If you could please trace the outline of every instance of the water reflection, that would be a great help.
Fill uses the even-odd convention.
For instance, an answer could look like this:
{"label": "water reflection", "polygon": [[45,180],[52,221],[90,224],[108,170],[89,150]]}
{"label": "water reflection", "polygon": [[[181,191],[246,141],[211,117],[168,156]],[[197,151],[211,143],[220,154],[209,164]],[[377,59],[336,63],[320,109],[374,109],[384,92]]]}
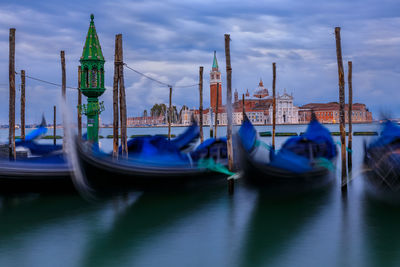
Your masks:
{"label": "water reflection", "polygon": [[365,243],[367,251],[364,256],[368,257],[369,266],[399,266],[400,258],[400,240],[398,236],[400,224],[400,205],[391,205],[372,198],[368,195],[364,195],[363,208],[365,224],[364,225]]}
{"label": "water reflection", "polygon": [[243,243],[241,266],[262,266],[273,265],[272,262],[291,246],[291,240],[295,239],[297,235],[308,224],[312,224],[328,201],[331,197],[332,186],[327,189],[307,194],[282,198],[274,197],[270,197],[262,191],[258,191],[258,198],[247,228],[247,235]]}
{"label": "water reflection", "polygon": [[99,205],[91,205],[81,199],[78,195],[73,196],[42,196],[30,198],[17,198],[9,199],[4,202],[0,211],[0,266],[74,266],[76,260],[80,253],[80,248],[84,244],[88,231],[88,225],[93,224],[93,219],[96,217],[91,214],[98,212]]}
{"label": "water reflection", "polygon": [[[102,266],[129,265],[134,261],[136,257],[143,253],[142,248],[150,245],[163,235],[169,232],[177,231],[179,222],[199,212],[207,202],[219,197],[222,194],[226,194],[226,187],[205,192],[183,192],[178,194],[172,193],[143,193],[132,205],[127,206],[125,210],[120,210],[116,215],[110,228],[105,231],[101,230],[96,232],[91,235],[91,239],[87,244],[82,261],[82,266]],[[156,256],[150,253],[151,257]]]}
{"label": "water reflection", "polygon": [[33,196],[9,197],[4,197],[2,200],[2,205],[0,211],[0,238],[2,242],[0,242],[0,251],[3,246],[7,246],[7,239],[15,237],[17,235],[22,234],[26,235],[30,231],[34,231],[38,228],[46,227],[49,224],[53,224],[87,211],[89,206],[93,207],[76,195],[72,196],[67,195],[61,196],[47,196],[31,195]]}

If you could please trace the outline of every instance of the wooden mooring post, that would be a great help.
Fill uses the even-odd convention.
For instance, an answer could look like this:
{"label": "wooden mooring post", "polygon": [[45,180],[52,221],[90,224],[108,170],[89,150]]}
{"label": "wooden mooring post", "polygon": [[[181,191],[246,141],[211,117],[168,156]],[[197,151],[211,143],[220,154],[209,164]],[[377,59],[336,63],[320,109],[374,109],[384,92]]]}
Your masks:
{"label": "wooden mooring post", "polygon": [[78,137],[80,141],[82,137],[82,115],[80,111],[80,108],[82,104],[82,93],[80,87],[81,89],[81,74],[82,74],[81,70],[81,66],[78,66],[78,100],[77,113],[77,117]]}
{"label": "wooden mooring post", "polygon": [[10,160],[16,160],[15,141],[15,28],[10,28],[9,33],[9,156]]}
{"label": "wooden mooring post", "polygon": [[348,170],[350,174],[352,170],[352,104],[353,106],[352,99],[352,61],[348,61],[348,86],[349,90],[348,109],[348,126],[349,124],[348,131],[349,131],[348,136]]}
{"label": "wooden mooring post", "polygon": [[199,96],[200,100],[199,109],[199,120],[200,136],[200,140],[201,144],[204,140],[203,129],[203,66],[200,66],[199,71]]}
{"label": "wooden mooring post", "polygon": [[53,109],[53,144],[56,145],[56,125],[57,127],[56,120],[56,106],[54,106]]}
{"label": "wooden mooring post", "polygon": [[21,139],[24,140],[25,140],[25,70],[21,70],[21,110],[20,114],[21,120]]}
{"label": "wooden mooring post", "polygon": [[213,120],[212,122],[213,116],[212,118],[213,114],[213,110],[211,106],[210,105],[209,113],[210,117],[209,115],[210,119],[210,126],[209,124],[210,130],[210,138],[213,138],[214,137],[213,128]]}
{"label": "wooden mooring post", "polygon": [[274,63],[276,62],[272,63],[273,71],[273,81],[272,85],[273,95],[273,121],[272,138],[272,149],[275,149],[275,140],[276,122],[276,63]]}
{"label": "wooden mooring post", "polygon": [[120,122],[122,156],[128,157],[127,136],[127,121],[126,100],[126,96],[124,84],[123,63],[123,53],[122,38],[122,34],[117,34],[115,37],[115,44],[114,67],[113,92],[113,157],[118,159],[119,147],[119,129],[118,125]]}
{"label": "wooden mooring post", "polygon": [[[230,35],[225,33],[225,48],[226,62],[227,84],[227,96],[226,100],[227,110],[226,112],[227,116],[227,143],[228,163],[228,167],[231,172],[234,170],[233,146],[232,141],[232,87],[232,70],[231,66],[230,47]],[[228,179],[228,190],[230,194],[234,194],[234,179]]]}
{"label": "wooden mooring post", "polygon": [[168,117],[168,140],[170,140],[171,136],[171,131],[172,115],[172,86],[170,86],[169,89],[169,100]]}
{"label": "wooden mooring post", "polygon": [[215,113],[214,130],[214,137],[216,140],[217,136],[218,119],[218,114],[219,104],[218,106],[219,98],[219,83],[217,83],[217,89],[216,94],[217,92],[216,99],[216,105],[215,110],[214,114]]}
{"label": "wooden mooring post", "polygon": [[242,123],[244,121],[245,115],[245,94],[242,94],[242,118],[243,116]]}
{"label": "wooden mooring post", "polygon": [[[60,53],[61,60],[62,74],[62,99],[64,107],[65,109],[66,101],[66,79],[65,60],[65,53],[66,52],[62,51]],[[66,130],[67,124],[66,126],[65,116],[63,116],[63,150],[67,149],[66,148]]]}
{"label": "wooden mooring post", "polygon": [[121,140],[122,156],[123,156],[127,158],[128,157],[127,136],[127,119],[126,100],[126,96],[124,84],[123,63],[123,51],[122,34],[118,34],[119,36],[118,40],[119,44],[119,54],[120,64],[118,64],[119,68],[118,77],[119,75],[119,92],[120,112],[121,134]]}
{"label": "wooden mooring post", "polygon": [[116,35],[115,40],[115,45],[114,64],[114,68],[113,89],[113,156],[114,158],[118,158],[119,141],[119,108],[118,99],[119,95],[118,91],[119,77],[119,64],[123,61],[120,59],[119,46],[119,41],[120,35]]}
{"label": "wooden mooring post", "polygon": [[340,27],[336,27],[335,29],[336,49],[338,69],[339,87],[339,106],[340,124],[341,146],[341,157],[342,161],[341,168],[342,168],[341,173],[341,181],[342,191],[347,191],[347,178],[346,157],[345,126],[345,88],[344,73],[342,55],[341,42],[340,31]]}

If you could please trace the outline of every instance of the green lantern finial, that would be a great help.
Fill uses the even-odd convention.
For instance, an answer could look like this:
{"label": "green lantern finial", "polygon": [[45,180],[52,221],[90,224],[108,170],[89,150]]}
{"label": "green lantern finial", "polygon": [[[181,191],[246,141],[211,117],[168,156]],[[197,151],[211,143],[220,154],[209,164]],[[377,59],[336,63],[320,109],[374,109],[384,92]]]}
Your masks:
{"label": "green lantern finial", "polygon": [[88,99],[87,105],[82,105],[79,111],[87,116],[87,139],[93,142],[98,143],[99,114],[104,110],[103,102],[99,103],[98,97],[99,97],[105,92],[104,79],[104,65],[105,61],[102,53],[100,44],[94,23],[94,14],[90,15],[91,20],[82,54],[80,60],[82,72],[81,73],[81,79],[80,90]]}

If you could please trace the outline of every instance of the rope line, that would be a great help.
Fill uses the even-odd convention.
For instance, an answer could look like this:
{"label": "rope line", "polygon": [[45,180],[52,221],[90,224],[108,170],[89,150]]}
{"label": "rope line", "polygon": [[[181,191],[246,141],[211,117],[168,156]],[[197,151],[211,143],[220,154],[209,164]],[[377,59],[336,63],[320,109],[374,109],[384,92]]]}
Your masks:
{"label": "rope line", "polygon": [[[137,70],[132,68],[125,63],[123,63],[124,66],[130,70],[148,79],[158,83],[169,88],[171,87],[176,88],[188,88],[196,86],[200,85],[199,84],[199,83],[188,85],[179,86],[177,85],[173,86],[169,84],[163,82],[149,76]],[[26,78],[34,80],[40,82],[59,87],[62,87],[62,85],[60,84],[48,81],[42,79],[27,75],[25,75]],[[66,88],[75,90],[79,90],[79,88],[74,87],[66,86]],[[0,86],[6,86],[9,84],[0,84]],[[18,75],[21,73],[15,72],[16,75]]]}
{"label": "rope line", "polygon": [[130,67],[125,63],[123,63],[124,66],[134,72],[144,77],[160,84],[168,87],[172,87],[173,86],[160,81],[145,74]]}
{"label": "rope line", "polygon": [[[62,85],[55,83],[47,81],[34,77],[27,75],[25,75],[25,77],[30,79],[38,81],[44,83],[49,84],[55,86],[62,87]],[[67,86],[65,87],[69,89],[79,90],[79,89],[75,87],[71,87]],[[16,72],[14,73],[18,74],[20,73]]]}

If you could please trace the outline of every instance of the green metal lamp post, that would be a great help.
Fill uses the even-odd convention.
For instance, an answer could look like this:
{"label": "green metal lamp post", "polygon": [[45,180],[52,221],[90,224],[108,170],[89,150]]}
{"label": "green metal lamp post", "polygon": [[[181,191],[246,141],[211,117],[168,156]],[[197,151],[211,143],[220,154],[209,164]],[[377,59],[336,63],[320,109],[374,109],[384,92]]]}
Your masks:
{"label": "green metal lamp post", "polygon": [[81,113],[87,116],[87,139],[92,142],[98,143],[99,119],[99,115],[104,109],[103,102],[99,103],[98,97],[102,95],[105,91],[104,82],[104,65],[105,61],[102,53],[100,44],[94,24],[94,15],[91,13],[91,20],[82,55],[80,59],[81,67],[81,79],[80,90],[88,99],[87,105],[83,105],[79,107]]}

